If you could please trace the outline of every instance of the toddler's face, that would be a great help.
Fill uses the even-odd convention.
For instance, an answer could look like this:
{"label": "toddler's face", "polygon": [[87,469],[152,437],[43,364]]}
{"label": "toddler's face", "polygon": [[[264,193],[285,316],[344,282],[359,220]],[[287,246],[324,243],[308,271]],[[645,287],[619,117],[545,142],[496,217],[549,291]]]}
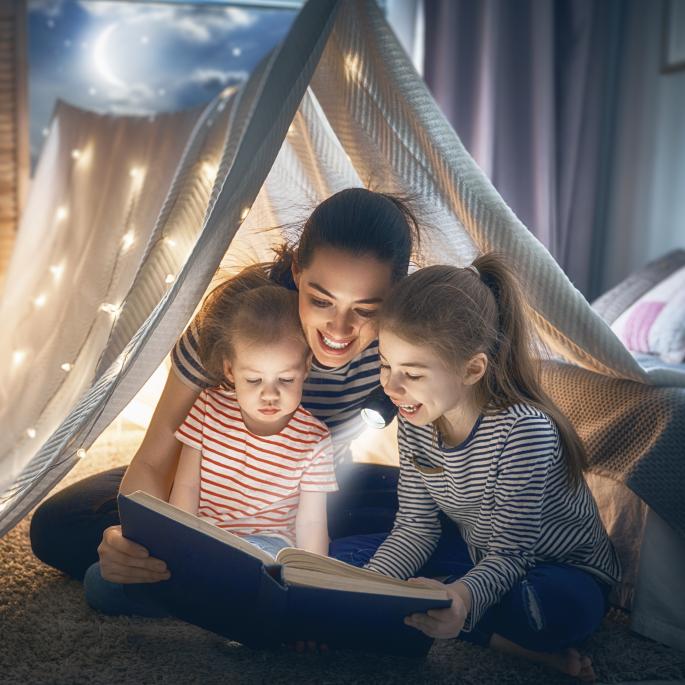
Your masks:
{"label": "toddler's face", "polygon": [[237,340],[234,346],[235,354],[232,362],[225,362],[225,374],[234,386],[238,403],[247,427],[252,432],[259,435],[269,435],[277,433],[284,428],[301,401],[303,384],[308,372],[310,352],[302,342],[288,337],[280,341],[266,345],[260,345]]}

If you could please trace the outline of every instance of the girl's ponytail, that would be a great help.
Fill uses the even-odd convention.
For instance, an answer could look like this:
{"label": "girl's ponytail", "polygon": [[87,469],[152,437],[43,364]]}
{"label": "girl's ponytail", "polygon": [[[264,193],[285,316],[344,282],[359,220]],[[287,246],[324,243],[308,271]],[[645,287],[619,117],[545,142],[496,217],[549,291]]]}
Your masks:
{"label": "girl's ponytail", "polygon": [[487,253],[476,259],[473,264],[482,282],[492,293],[496,307],[496,334],[488,352],[489,366],[483,380],[483,390],[490,404],[499,408],[520,402],[534,406],[550,416],[557,426],[565,452],[568,478],[571,485],[578,485],[582,479],[582,473],[587,467],[586,451],[580,438],[571,423],[544,390],[541,383],[539,361],[533,352],[523,297],[514,274],[501,257],[493,253]]}

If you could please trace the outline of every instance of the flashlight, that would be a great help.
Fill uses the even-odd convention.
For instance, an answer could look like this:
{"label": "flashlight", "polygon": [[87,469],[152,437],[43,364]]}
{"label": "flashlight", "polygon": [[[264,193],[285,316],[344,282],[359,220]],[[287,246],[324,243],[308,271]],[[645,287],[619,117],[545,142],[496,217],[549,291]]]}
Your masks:
{"label": "flashlight", "polygon": [[366,424],[377,429],[385,428],[393,419],[397,413],[397,408],[388,397],[383,390],[382,386],[378,386],[365,399],[361,409],[361,415]]}

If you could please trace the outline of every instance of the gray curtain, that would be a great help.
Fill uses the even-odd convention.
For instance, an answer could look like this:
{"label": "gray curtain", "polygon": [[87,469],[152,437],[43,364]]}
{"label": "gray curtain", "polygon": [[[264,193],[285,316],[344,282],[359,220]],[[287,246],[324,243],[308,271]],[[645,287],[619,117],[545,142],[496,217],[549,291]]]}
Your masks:
{"label": "gray curtain", "polygon": [[425,48],[424,77],[441,108],[467,148],[517,215],[551,252],[578,289],[591,299],[598,293],[605,246],[612,139],[615,123],[622,31],[625,21],[625,4],[619,0],[425,0]]}

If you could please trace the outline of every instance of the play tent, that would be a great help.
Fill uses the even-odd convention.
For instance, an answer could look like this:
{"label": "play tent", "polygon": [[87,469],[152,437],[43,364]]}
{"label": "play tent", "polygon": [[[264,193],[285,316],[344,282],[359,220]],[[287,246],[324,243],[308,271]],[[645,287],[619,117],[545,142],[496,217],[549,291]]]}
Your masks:
{"label": "play tent", "polygon": [[[516,218],[459,142],[372,0],[318,0],[306,4],[283,44],[265,59],[243,86],[226,90],[204,109],[147,117],[106,116],[58,104],[31,189],[0,304],[0,535],[15,525],[70,469],[159,366],[188,322],[220,266],[232,271],[249,262],[271,259],[271,248],[285,238],[294,239],[297,226],[322,199],[347,186],[359,185],[415,197],[414,205],[425,229],[419,263],[468,264],[478,252],[497,249],[512,261],[525,289],[530,325],[557,357],[572,364],[551,363],[544,373],[563,409],[602,407],[620,388],[629,398],[643,393],[659,399],[660,433],[672,441],[682,425],[683,391],[654,385],[685,386],[685,374],[659,369],[649,376],[590,307],[546,250]],[[633,435],[629,450],[632,459],[615,463],[599,438],[593,457],[596,467],[630,486],[664,516],[676,531],[685,532],[685,511],[677,489],[667,484],[683,461],[675,450],[654,456],[652,437],[636,443]],[[639,412],[642,394],[630,410]]]}

